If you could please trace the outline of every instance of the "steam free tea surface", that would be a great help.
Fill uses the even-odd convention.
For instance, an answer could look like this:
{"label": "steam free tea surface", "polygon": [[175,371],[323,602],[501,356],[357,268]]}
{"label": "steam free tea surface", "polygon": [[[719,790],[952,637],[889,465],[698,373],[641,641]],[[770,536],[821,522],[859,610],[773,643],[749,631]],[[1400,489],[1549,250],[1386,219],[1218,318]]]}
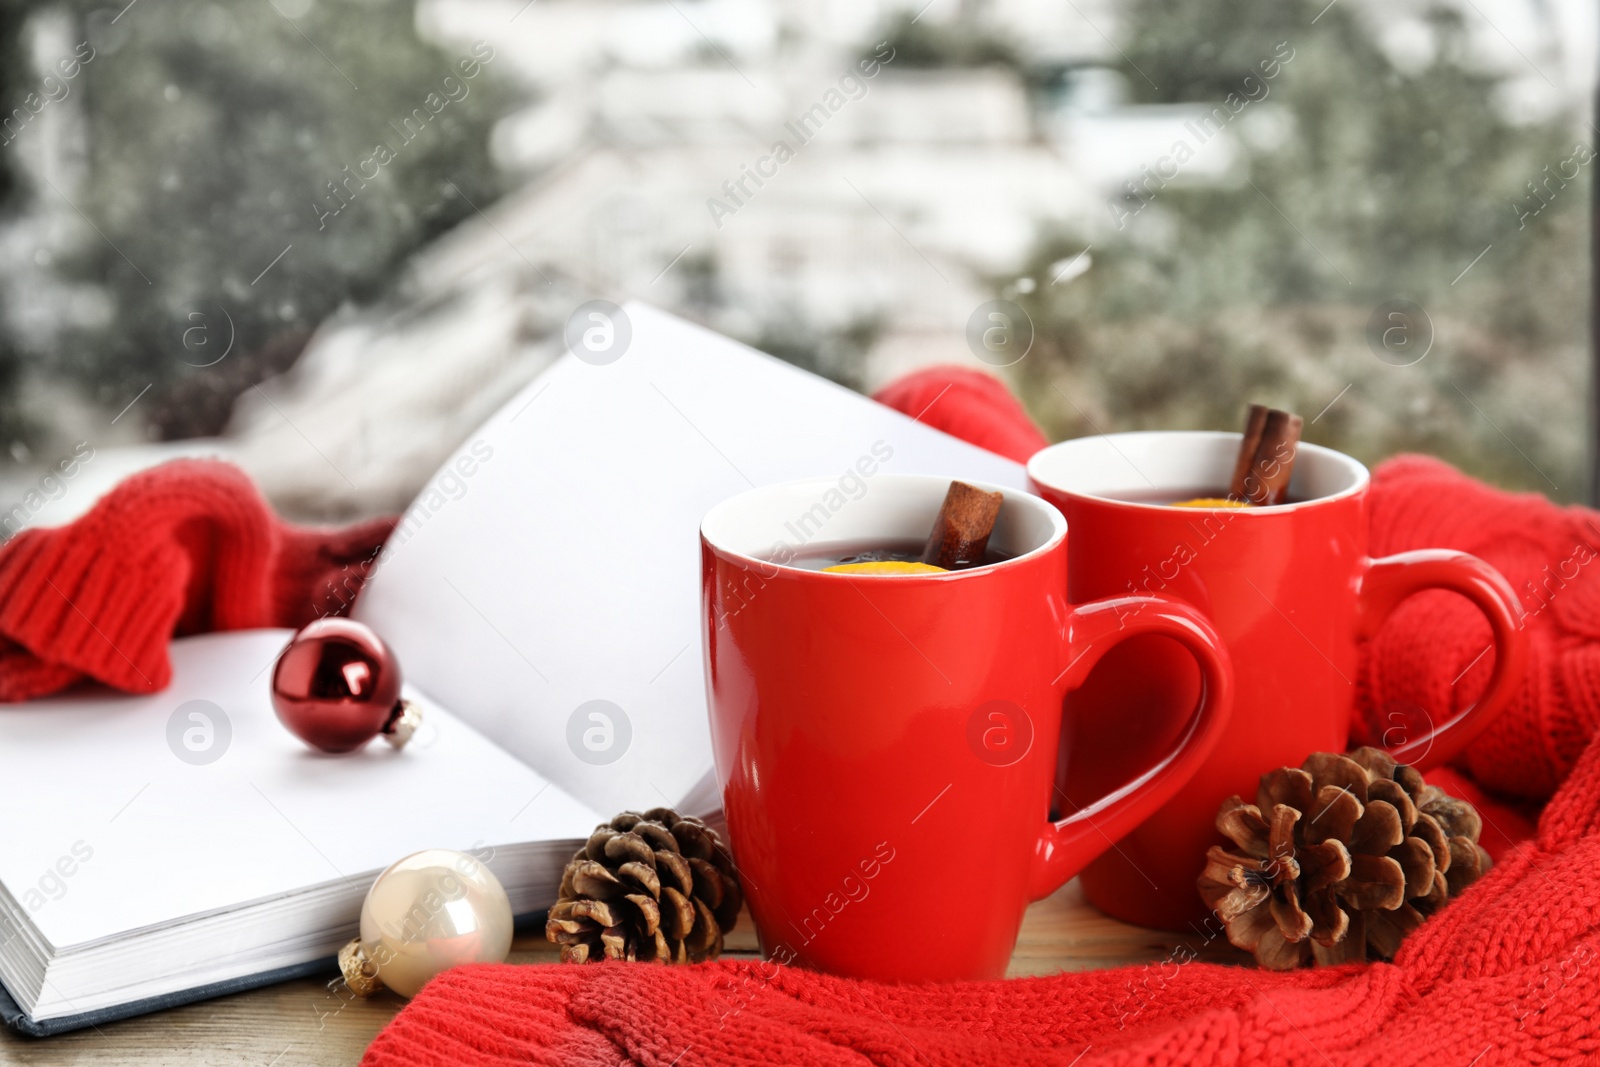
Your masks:
{"label": "steam free tea surface", "polygon": [[[1228,500],[1229,496],[1227,489],[1214,486],[1203,486],[1194,488],[1158,489],[1148,489],[1100,494],[1108,499],[1144,504],[1171,506],[1180,506],[1192,501]],[[1281,503],[1286,504],[1298,503],[1314,498],[1298,495],[1288,497]],[[1277,505],[1253,505],[1246,505],[1252,509],[1262,506],[1281,506]],[[1240,507],[1241,503],[1214,505]]]}
{"label": "steam free tea surface", "polygon": [[[771,561],[803,569],[819,571],[839,565],[877,562],[896,562],[913,563],[922,559],[926,542],[912,539],[837,542],[805,546],[790,557]],[[965,567],[982,566],[1003,562],[1014,557],[989,546],[980,561],[965,563]]]}

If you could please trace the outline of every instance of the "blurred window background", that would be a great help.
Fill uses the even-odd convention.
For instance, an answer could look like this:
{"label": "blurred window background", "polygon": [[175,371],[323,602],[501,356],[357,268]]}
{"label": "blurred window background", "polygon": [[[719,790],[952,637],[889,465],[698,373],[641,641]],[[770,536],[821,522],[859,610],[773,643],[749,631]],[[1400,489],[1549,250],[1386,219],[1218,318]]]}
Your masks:
{"label": "blurred window background", "polygon": [[[1309,438],[1374,462],[1401,449],[1430,451],[1496,483],[1584,500],[1590,476],[1590,258],[1598,0],[586,0],[0,1],[0,537],[80,510],[116,476],[171,454],[222,454],[240,462],[290,514],[320,519],[398,510],[469,431],[559,354],[565,318],[586,299],[644,299],[861,390],[928,363],[961,363],[1002,375],[1053,438],[1139,428],[1234,428],[1251,398],[1303,413]],[[1018,307],[1019,360],[967,340],[996,299]]]}

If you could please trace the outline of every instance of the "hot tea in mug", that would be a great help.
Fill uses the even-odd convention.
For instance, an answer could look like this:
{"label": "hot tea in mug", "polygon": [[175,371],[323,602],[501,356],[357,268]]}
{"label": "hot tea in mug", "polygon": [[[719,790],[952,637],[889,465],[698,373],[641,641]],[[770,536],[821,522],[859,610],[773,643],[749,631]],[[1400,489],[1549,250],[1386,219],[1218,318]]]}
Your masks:
{"label": "hot tea in mug", "polygon": [[[1420,734],[1389,739],[1396,757],[1425,769],[1447,761],[1508,704],[1526,657],[1519,607],[1511,588],[1493,567],[1465,553],[1441,549],[1414,551],[1378,559],[1367,556],[1368,470],[1352,457],[1302,442],[1276,505],[1239,507],[1239,492],[1210,506],[1183,506],[1229,482],[1243,452],[1237,432],[1147,432],[1087,437],[1050,446],[1029,460],[1029,477],[1039,493],[1062,510],[1068,521],[1067,592],[1073,605],[1130,592],[1177,597],[1209,617],[1229,648],[1236,678],[1234,708],[1223,741],[1204,767],[1155,815],[1082,873],[1087,898],[1111,915],[1144,925],[1194,930],[1207,914],[1195,889],[1219,804],[1231,795],[1254,796],[1260,775],[1279,766],[1298,766],[1311,751],[1344,751],[1354,708],[1359,646],[1402,599],[1424,589],[1445,588],[1468,596],[1484,613],[1493,628],[1495,665],[1490,682],[1475,704]],[[1197,682],[1190,658],[1163,640],[1141,638],[1114,649],[1082,687],[1066,695],[1068,730],[1058,782],[1067,812],[1115,788],[1120,767],[1138,764],[1180,730]],[[1079,758],[1072,744],[1105,755],[1092,761]]]}
{"label": "hot tea in mug", "polygon": [[[1117,595],[1073,608],[1066,603],[1066,523],[1056,508],[1016,488],[968,487],[998,508],[983,551],[950,537],[952,570],[925,563],[930,531],[951,490],[947,478],[882,475],[866,496],[830,516],[826,543],[793,545],[784,521],[807,510],[832,483],[823,479],[753,489],[716,506],[701,524],[703,632],[714,753],[733,847],[764,954],[842,974],[896,981],[995,978],[1005,973],[1026,903],[1049,894],[1160,805],[1202,764],[1225,724],[1231,678],[1225,652],[1202,613],[1169,598]],[[1104,653],[1140,633],[1172,637],[1204,678],[1197,707],[1170,746],[1130,773],[1115,794],[1088,811],[1052,822],[1049,817],[1064,695]],[[891,552],[907,558],[844,562],[862,552]]]}

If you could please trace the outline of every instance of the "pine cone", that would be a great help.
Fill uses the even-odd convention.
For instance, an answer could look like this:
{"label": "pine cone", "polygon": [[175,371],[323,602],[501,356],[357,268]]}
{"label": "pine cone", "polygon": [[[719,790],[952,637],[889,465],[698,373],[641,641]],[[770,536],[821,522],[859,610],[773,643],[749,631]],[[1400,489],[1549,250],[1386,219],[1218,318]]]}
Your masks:
{"label": "pine cone", "polygon": [[1197,884],[1203,900],[1222,919],[1230,942],[1253,953],[1261,966],[1279,971],[1310,962],[1323,965],[1376,958],[1392,959],[1404,937],[1488,870],[1491,860],[1478,843],[1482,822],[1472,805],[1425,784],[1419,772],[1370,746],[1345,755],[1315,752],[1298,768],[1280,768],[1262,776],[1255,805],[1233,796],[1220,807],[1215,824],[1239,851],[1213,845]]}
{"label": "pine cone", "polygon": [[600,826],[565,868],[558,897],[547,918],[546,939],[560,944],[562,962],[581,963],[598,959],[655,960],[678,963],[715,959],[722,951],[724,934],[734,927],[743,899],[729,854],[717,834],[698,819],[681,816],[670,808],[656,808],[644,813],[625,812]]}

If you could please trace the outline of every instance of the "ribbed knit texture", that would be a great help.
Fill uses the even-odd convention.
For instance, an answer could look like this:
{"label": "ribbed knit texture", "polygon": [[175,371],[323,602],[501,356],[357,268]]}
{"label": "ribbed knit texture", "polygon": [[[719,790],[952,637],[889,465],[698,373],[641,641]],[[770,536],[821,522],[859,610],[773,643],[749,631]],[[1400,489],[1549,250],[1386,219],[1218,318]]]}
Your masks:
{"label": "ribbed knit texture", "polygon": [[[1371,498],[1371,553],[1379,555],[1426,547],[1454,548],[1473,553],[1500,569],[1522,600],[1530,648],[1526,678],[1513,705],[1470,746],[1458,763],[1481,785],[1501,794],[1538,801],[1549,797],[1600,728],[1600,513],[1583,507],[1558,507],[1537,494],[1504,492],[1475,481],[1439,460],[1403,455],[1382,464],[1375,470]],[[1400,606],[1363,655],[1359,722],[1354,743],[1375,742],[1396,725],[1414,732],[1451,715],[1481,692],[1493,664],[1489,629],[1481,614],[1461,597],[1443,591],[1417,595]]]}
{"label": "ribbed knit texture", "polygon": [[1022,464],[1049,443],[1005,385],[990,374],[956,366],[935,366],[906,374],[873,393],[874,399],[928,425]]}
{"label": "ribbed knit texture", "polygon": [[248,477],[234,466],[211,460],[176,460],[128,477],[74,523],[57,529],[26,529],[0,549],[0,700],[23,700],[53,692],[88,677],[129,692],[157,691],[171,680],[167,645],[173,636],[206,631],[274,626],[297,627],[317,617],[346,612],[371,560],[394,526],[392,517],[329,530],[295,526],[278,519]]}
{"label": "ribbed knit texture", "polygon": [[1174,960],[1150,966],[995,982],[900,987],[835,978],[769,963],[742,961],[677,967],[649,964],[474,966],[449,971],[430,982],[368,1048],[364,1067],[499,1067],[512,1064],[793,1065],[929,1064],[967,1067],[990,1065],[1262,1064],[1397,1067],[1600,1062],[1600,745],[1594,743],[1544,813],[1537,837],[1512,850],[1487,876],[1408,938],[1395,962],[1283,973]]}

